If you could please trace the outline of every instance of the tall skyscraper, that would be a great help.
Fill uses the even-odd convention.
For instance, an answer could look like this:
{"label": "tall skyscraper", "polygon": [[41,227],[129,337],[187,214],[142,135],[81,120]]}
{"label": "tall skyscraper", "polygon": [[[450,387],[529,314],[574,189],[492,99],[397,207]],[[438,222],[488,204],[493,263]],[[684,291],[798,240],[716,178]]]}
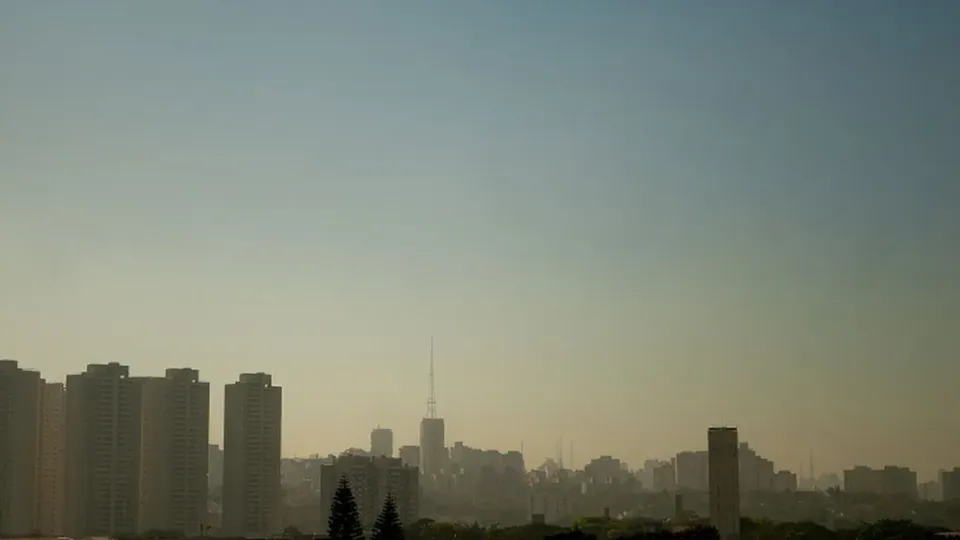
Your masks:
{"label": "tall skyscraper", "polygon": [[426,415],[422,420],[420,426],[420,473],[433,479],[442,474],[447,462],[447,450],[445,444],[445,424],[443,418],[437,417],[434,381],[434,352],[433,341],[431,337],[430,356],[429,390]]}
{"label": "tall skyscraper", "polygon": [[379,426],[371,432],[371,456],[375,456],[393,457],[394,448],[393,445],[393,433],[391,429],[381,428]]}
{"label": "tall skyscraper", "polygon": [[129,376],[129,367],[116,363],[88,365],[84,373],[68,376],[66,383],[66,448],[66,508],[64,526],[65,535],[73,537],[92,536],[107,536],[136,533],[139,507],[140,441],[140,388]]}
{"label": "tall skyscraper", "polygon": [[198,370],[187,369],[167,369],[164,377],[144,377],[136,379],[139,384],[142,402],[142,439],[139,520],[138,529],[142,532],[152,530],[181,531],[188,535],[199,534],[201,526],[206,525],[209,422],[209,383],[200,382]]}
{"label": "tall skyscraper", "polygon": [[31,534],[37,526],[38,490],[38,467],[40,452],[40,431],[42,384],[39,372],[21,369],[15,360],[0,360],[0,536],[19,536]]}
{"label": "tall skyscraper", "polygon": [[708,462],[710,521],[717,530],[721,540],[737,540],[740,532],[740,505],[738,443],[738,433],[736,428],[728,427],[711,427],[708,431]]}
{"label": "tall skyscraper", "polygon": [[225,387],[223,518],[224,535],[239,536],[267,535],[280,533],[282,513],[281,472],[281,444],[282,388],[273,385],[271,376],[264,373],[240,374],[238,381]]}
{"label": "tall skyscraper", "polygon": [[43,388],[41,423],[40,468],[40,480],[37,529],[45,536],[62,536],[64,532],[66,465],[66,426],[65,387],[63,383],[45,383]]}

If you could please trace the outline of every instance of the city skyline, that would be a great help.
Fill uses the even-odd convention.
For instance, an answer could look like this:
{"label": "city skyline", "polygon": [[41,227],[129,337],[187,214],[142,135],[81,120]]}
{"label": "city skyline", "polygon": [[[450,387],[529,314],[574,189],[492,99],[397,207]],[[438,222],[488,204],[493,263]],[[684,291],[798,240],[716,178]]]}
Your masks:
{"label": "city skyline", "polygon": [[[435,413],[436,401],[432,398],[434,389],[431,383],[426,412],[419,420],[420,428],[419,438],[410,441],[394,438],[396,431],[405,432],[389,426],[378,425],[368,429],[367,445],[361,442],[340,448],[318,448],[300,454],[287,452],[283,447],[282,435],[280,455],[283,459],[338,455],[347,450],[367,448],[372,457],[383,455],[394,457],[391,452],[378,453],[374,448],[374,441],[378,435],[389,433],[387,441],[379,441],[380,446],[403,448],[412,444],[422,456],[425,421],[440,421],[439,439],[432,444],[448,453],[457,444],[465,443],[469,447],[496,450],[502,452],[520,452],[531,470],[546,461],[551,460],[571,469],[581,469],[592,461],[610,456],[624,461],[634,470],[640,471],[651,463],[664,459],[667,464],[681,453],[707,452],[708,446],[704,440],[700,446],[680,448],[662,455],[645,455],[631,460],[629,451],[621,453],[607,449],[595,454],[585,455],[576,454],[578,459],[574,460],[574,441],[567,439],[567,446],[562,436],[555,442],[554,453],[541,456],[531,456],[524,451],[525,442],[516,447],[494,447],[472,439],[468,436],[452,438],[446,435],[445,420],[439,413],[431,417],[431,411]],[[869,463],[863,460],[841,465],[838,469],[817,469],[817,474],[811,474],[814,468],[814,452],[808,449],[807,462],[796,464],[787,463],[766,452],[762,440],[758,444],[754,438],[743,438],[741,443],[748,444],[752,450],[759,450],[764,456],[772,457],[777,469],[794,473],[798,480],[820,480],[825,475],[843,476],[845,471],[859,467],[880,468],[891,466],[900,467],[905,466],[917,472],[918,481],[937,480],[940,472],[952,470],[953,465],[939,466],[928,475],[921,473],[924,468],[902,460],[885,463]],[[195,378],[202,377],[195,369],[186,367],[166,368],[161,375],[140,373],[129,371],[132,366],[115,364],[116,368],[126,369],[131,381],[147,381],[155,384],[182,372]],[[223,451],[225,439],[214,437],[215,432],[223,433],[226,418],[209,416],[209,443]],[[48,387],[57,385],[63,393],[64,383],[47,379],[44,374],[19,361],[19,369],[26,374],[33,374]],[[272,375],[263,372],[240,374],[241,380],[266,378],[268,387],[272,381]],[[207,407],[212,409],[211,387],[209,381],[202,381],[208,402]],[[717,424],[717,426],[725,426],[739,432],[741,427],[729,424]],[[224,388],[236,386],[237,382],[225,383]],[[0,360],[17,362],[17,359],[8,359],[0,355]],[[150,402],[144,393],[144,408]],[[441,469],[444,465],[434,465],[429,469]],[[280,423],[282,434],[284,420],[281,415]],[[418,465],[423,469],[421,460],[417,459]],[[431,379],[433,374],[433,366],[431,361]],[[109,367],[108,363],[96,365]],[[282,397],[279,402],[282,408]]]}
{"label": "city skyline", "polygon": [[960,436],[946,412],[960,409],[960,350],[954,326],[960,317],[959,184],[960,77],[953,52],[960,49],[960,5],[953,2],[730,2],[693,6],[672,2],[482,2],[454,5],[436,1],[371,4],[294,1],[279,9],[265,3],[56,3],[10,0],[0,6],[0,353],[56,382],[92,363],[121,362],[140,375],[160,375],[167,366],[191,366],[211,383],[211,439],[222,439],[223,387],[239,373],[269,372],[284,389],[283,442],[286,456],[364,445],[374,425],[393,428],[397,447],[416,443],[427,391],[427,336],[436,335],[436,400],[447,440],[552,457],[558,438],[576,443],[576,456],[616,455],[631,463],[704,446],[703,426],[727,424],[781,466],[795,470],[815,451],[818,471],[839,471],[851,465],[909,464],[924,478],[954,465]]}

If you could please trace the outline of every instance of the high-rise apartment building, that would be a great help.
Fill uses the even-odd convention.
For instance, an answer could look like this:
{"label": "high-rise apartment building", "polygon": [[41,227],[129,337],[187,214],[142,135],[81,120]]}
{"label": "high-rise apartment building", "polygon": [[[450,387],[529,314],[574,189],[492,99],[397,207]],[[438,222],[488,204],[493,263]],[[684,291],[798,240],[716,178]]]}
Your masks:
{"label": "high-rise apartment building", "polygon": [[867,493],[883,495],[901,495],[913,498],[918,496],[916,472],[904,467],[887,466],[882,469],[875,469],[863,466],[857,466],[843,472],[844,480],[844,491],[851,493]]}
{"label": "high-rise apartment building", "polygon": [[388,493],[394,497],[401,522],[405,525],[415,522],[419,516],[419,475],[417,469],[405,466],[399,458],[391,458],[379,456],[372,457],[344,455],[337,458],[333,464],[321,466],[320,484],[321,496],[320,506],[322,511],[321,522],[326,525],[334,494],[342,477],[347,478],[353,495],[356,501],[362,525],[367,532],[371,531]]}
{"label": "high-rise apartment building", "polygon": [[275,534],[280,532],[282,515],[281,468],[281,444],[282,388],[273,385],[271,376],[265,373],[241,374],[236,383],[225,385],[224,434],[223,533],[232,536],[246,536]]}
{"label": "high-rise apartment building", "polygon": [[431,478],[435,478],[441,475],[446,465],[448,455],[445,443],[445,428],[444,419],[427,417],[422,419],[420,426],[420,473]]}
{"label": "high-rise apartment building", "polygon": [[391,429],[381,428],[379,426],[371,432],[371,456],[375,456],[393,457],[394,448],[393,443],[393,433]]}
{"label": "high-rise apartment building", "polygon": [[708,453],[709,501],[711,525],[718,531],[721,540],[737,540],[740,532],[740,505],[738,443],[738,433],[736,428],[728,427],[713,427],[708,429]]}
{"label": "high-rise apartment building", "polygon": [[207,492],[209,421],[209,383],[200,381],[197,369],[167,369],[164,377],[143,377],[134,379],[140,386],[142,417],[142,442],[138,530],[142,532],[152,530],[181,531],[188,535],[199,534],[207,522]]}
{"label": "high-rise apartment building", "polygon": [[687,451],[678,453],[675,458],[677,481],[677,485],[679,489],[699,492],[708,492],[708,451]]}
{"label": "high-rise apartment building", "polygon": [[37,530],[44,536],[62,536],[64,532],[66,465],[66,430],[65,387],[63,383],[45,383],[43,387],[41,417],[39,498],[37,520]]}
{"label": "high-rise apartment building", "polygon": [[942,500],[946,502],[951,502],[960,500],[960,467],[956,467],[950,471],[939,471],[939,480]]}
{"label": "high-rise apartment building", "polygon": [[15,360],[0,360],[0,536],[18,536],[31,534],[37,528],[38,482],[40,447],[40,428],[42,389],[42,382],[39,372],[21,369]]}
{"label": "high-rise apartment building", "polygon": [[116,363],[88,365],[84,373],[68,376],[66,384],[66,466],[64,534],[71,537],[134,534],[137,530],[139,505],[140,443],[140,387],[129,376],[129,367]]}

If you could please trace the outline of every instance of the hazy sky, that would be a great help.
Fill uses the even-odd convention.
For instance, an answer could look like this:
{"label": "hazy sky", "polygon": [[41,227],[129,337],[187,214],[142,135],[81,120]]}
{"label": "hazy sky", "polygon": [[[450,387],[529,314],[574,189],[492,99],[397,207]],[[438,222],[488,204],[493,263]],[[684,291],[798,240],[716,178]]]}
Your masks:
{"label": "hazy sky", "polygon": [[795,471],[813,449],[819,470],[904,462],[927,476],[960,460],[960,136],[960,3],[953,1],[516,1],[54,2],[0,1],[0,353],[57,380],[94,362],[126,362],[137,375],[161,374],[165,367],[193,366],[212,384],[212,437],[221,440],[223,386],[244,371],[268,371],[284,389],[284,453],[291,455],[365,447],[376,424],[395,429],[397,444],[414,444],[425,407],[430,334],[436,335],[437,399],[451,442],[525,451],[531,466],[573,440],[576,465],[604,452],[631,462],[705,446],[707,425],[733,423],[762,454]]}

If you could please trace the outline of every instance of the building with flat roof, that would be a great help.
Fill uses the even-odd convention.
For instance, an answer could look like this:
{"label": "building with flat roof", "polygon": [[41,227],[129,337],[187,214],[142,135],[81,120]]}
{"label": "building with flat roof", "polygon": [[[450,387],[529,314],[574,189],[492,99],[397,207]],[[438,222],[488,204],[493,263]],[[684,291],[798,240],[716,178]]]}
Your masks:
{"label": "building with flat roof", "polygon": [[20,368],[15,360],[0,360],[0,536],[30,535],[36,528],[38,501],[41,409],[43,385],[39,372]]}
{"label": "building with flat roof", "polygon": [[370,454],[373,456],[393,457],[394,451],[394,444],[393,431],[390,429],[378,427],[371,431],[371,439]]}
{"label": "building with flat roof", "polygon": [[138,531],[143,532],[152,530],[181,531],[188,535],[194,535],[206,524],[209,423],[209,383],[200,381],[198,370],[185,368],[181,369],[167,369],[164,377],[143,377],[135,379],[141,385],[142,413],[142,444]]}
{"label": "building with flat roof", "polygon": [[64,532],[66,465],[66,401],[65,385],[61,383],[44,383],[43,390],[41,418],[39,500],[37,521],[37,529],[41,534],[49,536],[62,536]]}
{"label": "building with flat roof", "polygon": [[66,376],[66,465],[64,535],[72,537],[97,536],[112,536],[136,533],[139,507],[140,453],[140,400],[139,387],[129,375],[129,367],[115,362],[107,364],[90,364],[83,373]]}
{"label": "building with flat roof", "polygon": [[271,376],[264,373],[240,374],[237,382],[226,385],[224,415],[224,451],[223,506],[222,529],[225,536],[260,536],[280,533],[283,508],[281,480],[281,448],[282,388],[273,385]]}
{"label": "building with flat roof", "polygon": [[739,449],[737,429],[732,427],[711,427],[708,431],[708,451],[709,501],[711,525],[716,528],[721,540],[738,540],[740,532],[740,482],[738,453]]}

